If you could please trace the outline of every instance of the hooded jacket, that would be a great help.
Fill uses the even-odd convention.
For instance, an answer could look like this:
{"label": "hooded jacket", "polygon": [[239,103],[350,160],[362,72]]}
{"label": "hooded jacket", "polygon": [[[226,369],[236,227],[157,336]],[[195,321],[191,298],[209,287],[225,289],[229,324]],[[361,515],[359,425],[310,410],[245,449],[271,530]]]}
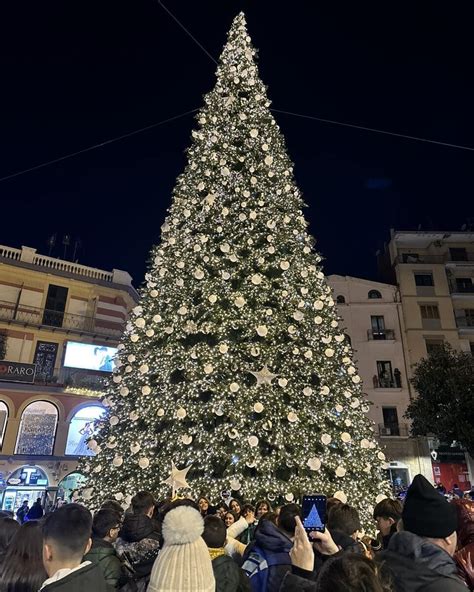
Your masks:
{"label": "hooded jacket", "polygon": [[268,520],[264,520],[258,527],[255,533],[255,541],[248,546],[244,556],[243,570],[249,575],[252,590],[259,590],[255,586],[251,576],[265,569],[268,569],[267,586],[266,590],[261,592],[278,592],[283,579],[286,573],[291,571],[291,561],[289,553],[293,545],[293,543],[277,526]]}
{"label": "hooded jacket", "polygon": [[116,548],[119,558],[125,559],[130,563],[134,570],[137,578],[148,578],[150,574],[155,560],[160,549],[159,534],[155,529],[155,523],[147,516],[143,514],[126,514],[120,534],[120,538],[116,541]]}
{"label": "hooded jacket", "polygon": [[389,570],[395,585],[395,592],[466,592],[466,587],[457,574],[456,564],[449,554],[438,546],[419,536],[404,530],[393,535],[391,539],[387,550],[377,554],[377,560],[384,563],[385,568]]}
{"label": "hooded jacket", "polygon": [[89,552],[85,555],[84,560],[89,561],[99,566],[107,583],[114,588],[118,588],[127,581],[127,577],[120,560],[116,553],[115,549],[111,543],[99,538],[92,538],[92,546]]}
{"label": "hooded jacket", "polygon": [[458,521],[458,527],[457,531],[458,537],[458,552],[455,554],[454,559],[458,567],[459,574],[466,583],[470,590],[474,590],[474,501],[464,499],[462,500],[456,500],[453,502],[457,509]]}
{"label": "hooded jacket", "polygon": [[94,564],[88,564],[78,569],[73,571],[64,577],[60,579],[53,581],[45,586],[44,583],[41,591],[48,592],[52,591],[59,592],[82,592],[86,591],[91,592],[113,592],[113,589],[106,583],[99,567]]}

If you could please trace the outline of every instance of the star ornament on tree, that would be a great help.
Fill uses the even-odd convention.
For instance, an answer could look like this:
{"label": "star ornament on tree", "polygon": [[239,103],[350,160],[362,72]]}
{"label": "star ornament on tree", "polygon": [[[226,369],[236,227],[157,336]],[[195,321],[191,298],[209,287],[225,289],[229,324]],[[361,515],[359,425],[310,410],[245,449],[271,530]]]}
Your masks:
{"label": "star ornament on tree", "polygon": [[256,372],[252,371],[248,371],[256,378],[257,382],[256,386],[267,385],[271,385],[273,380],[279,375],[271,373],[268,368],[266,363],[261,370]]}
{"label": "star ornament on tree", "polygon": [[192,465],[180,470],[176,466],[172,461],[172,467],[170,476],[165,480],[161,482],[172,487],[172,498],[174,499],[177,489],[182,488],[188,488],[189,486],[186,480],[186,476]]}

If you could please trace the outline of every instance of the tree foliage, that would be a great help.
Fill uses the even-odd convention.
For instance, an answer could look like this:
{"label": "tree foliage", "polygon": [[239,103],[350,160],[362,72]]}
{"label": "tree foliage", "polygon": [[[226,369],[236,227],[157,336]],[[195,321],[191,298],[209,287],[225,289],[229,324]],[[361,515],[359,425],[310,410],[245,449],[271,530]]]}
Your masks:
{"label": "tree foliage", "polygon": [[469,353],[455,351],[448,344],[434,352],[428,357],[422,360],[416,365],[412,382],[418,394],[417,398],[409,405],[406,416],[412,421],[411,431],[413,435],[422,435],[435,434],[441,441],[451,442],[455,439],[472,454],[474,453],[474,357]]}

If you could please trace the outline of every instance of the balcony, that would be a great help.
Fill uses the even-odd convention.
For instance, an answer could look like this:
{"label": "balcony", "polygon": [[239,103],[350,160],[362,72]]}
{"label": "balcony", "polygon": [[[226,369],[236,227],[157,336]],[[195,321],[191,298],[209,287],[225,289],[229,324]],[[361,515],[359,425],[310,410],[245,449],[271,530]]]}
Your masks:
{"label": "balcony", "polygon": [[395,340],[395,332],[389,329],[385,329],[379,330],[370,329],[367,331],[368,339],[369,341],[376,340]]}
{"label": "balcony", "polygon": [[456,324],[459,329],[462,330],[474,331],[474,316],[468,315],[470,316],[456,316]]}
{"label": "balcony", "polygon": [[105,327],[101,325],[105,322],[92,317],[56,311],[23,305],[5,301],[0,301],[0,321],[4,321],[10,324],[25,326],[44,327],[52,328],[53,331],[70,332],[112,338],[119,341],[124,329],[124,323],[117,323],[115,327]]}
{"label": "balcony", "polygon": [[453,280],[449,282],[450,292],[452,294],[474,294],[474,281],[470,284],[466,282],[462,283],[457,282]]}
{"label": "balcony", "polygon": [[460,264],[470,264],[474,263],[474,252],[468,252],[460,258],[452,257],[450,253],[446,253],[438,255],[426,254],[399,254],[395,259],[395,264],[423,264],[421,265],[430,264],[443,264],[447,263]]}
{"label": "balcony", "polygon": [[378,433],[380,437],[409,437],[409,429],[407,424],[392,424],[388,425],[382,424],[378,424]]}

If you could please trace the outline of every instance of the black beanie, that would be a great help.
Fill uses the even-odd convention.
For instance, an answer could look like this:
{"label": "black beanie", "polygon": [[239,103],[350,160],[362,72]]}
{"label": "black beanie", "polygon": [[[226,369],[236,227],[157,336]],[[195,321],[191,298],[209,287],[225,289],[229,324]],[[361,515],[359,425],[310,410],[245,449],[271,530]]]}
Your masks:
{"label": "black beanie", "polygon": [[414,477],[414,479],[407,492],[402,514],[403,526],[404,530],[414,533],[422,537],[435,538],[445,538],[452,534],[457,528],[457,515],[455,507],[448,502],[420,473]]}

